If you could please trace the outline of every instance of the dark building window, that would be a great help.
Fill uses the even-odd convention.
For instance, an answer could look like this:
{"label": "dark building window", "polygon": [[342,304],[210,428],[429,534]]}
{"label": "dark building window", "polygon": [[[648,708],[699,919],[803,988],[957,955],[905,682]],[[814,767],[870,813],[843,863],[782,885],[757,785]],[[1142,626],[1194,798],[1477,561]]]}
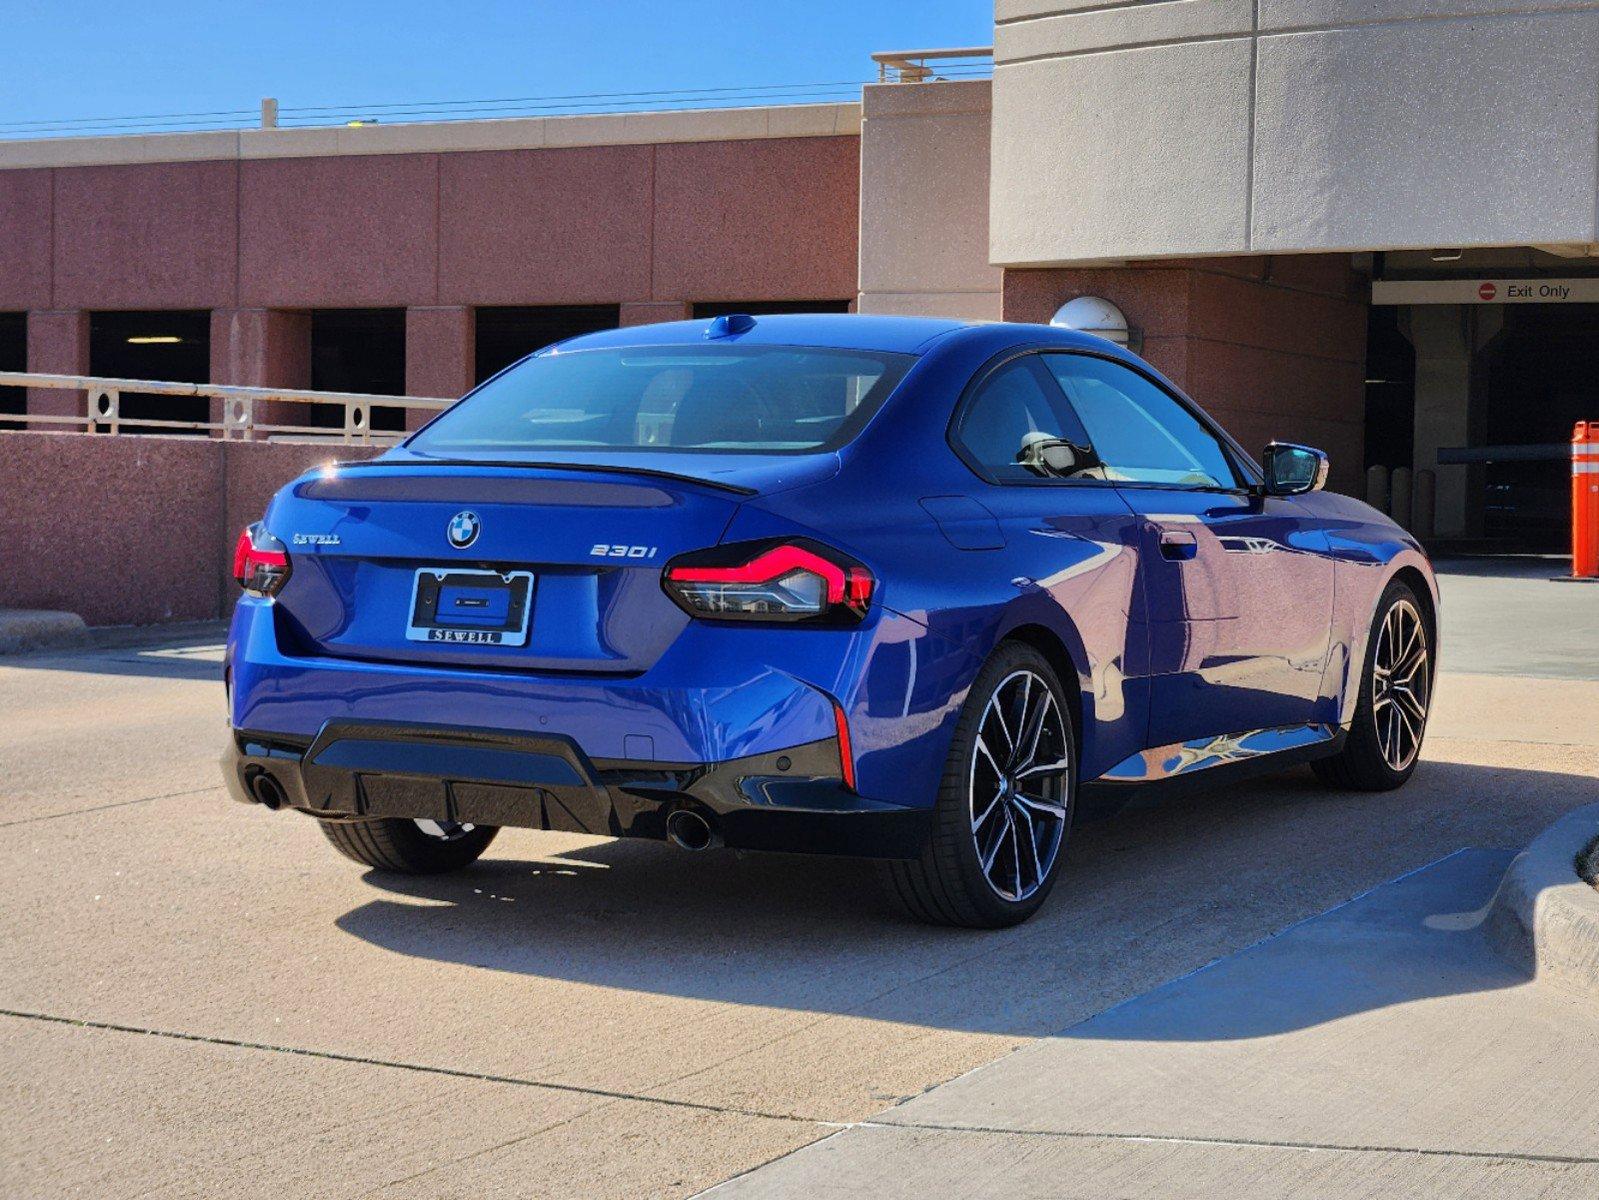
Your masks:
{"label": "dark building window", "polygon": [[482,307],[475,309],[475,382],[480,383],[512,363],[550,344],[582,334],[617,327],[619,320],[619,305],[585,305],[581,306]]}
{"label": "dark building window", "polygon": [[[400,396],[405,394],[405,310],[400,308],[312,310],[311,317],[311,386],[313,390]],[[307,424],[338,429],[344,428],[343,405],[310,405]],[[372,429],[389,431],[405,429],[404,409],[386,406],[372,409]]]}
{"label": "dark building window", "polygon": [[1415,351],[1399,324],[1401,309],[1397,306],[1374,305],[1369,309],[1365,390],[1365,466],[1410,467],[1413,458]]}
{"label": "dark building window", "polygon": [[710,318],[733,313],[742,313],[756,316],[766,314],[821,313],[839,313],[848,312],[851,301],[847,299],[783,301],[709,301],[693,302],[691,315],[696,319]]}
{"label": "dark building window", "polygon": [[[19,312],[0,313],[0,371],[22,372],[26,370],[26,314]],[[19,387],[0,386],[0,414],[20,414],[26,412],[26,390]],[[20,423],[0,421],[0,429],[27,428]]]}
{"label": "dark building window", "polygon": [[[210,313],[201,311],[126,311],[90,313],[89,373],[93,376],[204,384],[210,381]],[[120,415],[125,432],[205,433],[201,431],[148,426],[128,428],[128,421],[151,420],[205,423],[211,418],[209,397],[172,396],[124,391],[120,397]]]}

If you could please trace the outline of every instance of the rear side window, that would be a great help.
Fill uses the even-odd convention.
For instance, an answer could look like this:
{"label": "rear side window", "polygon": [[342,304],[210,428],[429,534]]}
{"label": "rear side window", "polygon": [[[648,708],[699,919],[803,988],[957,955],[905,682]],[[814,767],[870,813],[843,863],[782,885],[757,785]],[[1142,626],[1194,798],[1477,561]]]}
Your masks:
{"label": "rear side window", "polygon": [[1106,477],[1112,481],[1198,487],[1233,488],[1240,484],[1230,457],[1219,439],[1177,399],[1140,374],[1120,364],[1092,356],[1055,353],[1042,356],[1081,421]]}
{"label": "rear side window", "polygon": [[981,381],[961,417],[955,435],[956,445],[969,461],[997,483],[1035,483],[1046,479],[1098,478],[1097,464],[1087,446],[1088,437],[1035,355],[1025,355],[1001,365]]}
{"label": "rear side window", "polygon": [[915,360],[910,355],[818,348],[691,345],[558,352],[529,359],[493,379],[408,442],[414,452],[454,458],[556,450],[609,449],[670,452],[791,453],[836,449],[855,435]]}

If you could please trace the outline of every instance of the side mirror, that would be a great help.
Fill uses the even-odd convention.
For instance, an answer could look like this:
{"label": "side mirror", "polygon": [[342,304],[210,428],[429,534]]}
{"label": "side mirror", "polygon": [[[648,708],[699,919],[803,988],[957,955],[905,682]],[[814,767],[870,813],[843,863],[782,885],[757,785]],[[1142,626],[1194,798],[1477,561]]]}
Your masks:
{"label": "side mirror", "polygon": [[1268,495],[1292,495],[1308,493],[1322,489],[1325,485],[1330,465],[1328,456],[1321,450],[1294,444],[1273,442],[1267,445],[1263,454],[1263,465],[1266,478],[1265,489]]}

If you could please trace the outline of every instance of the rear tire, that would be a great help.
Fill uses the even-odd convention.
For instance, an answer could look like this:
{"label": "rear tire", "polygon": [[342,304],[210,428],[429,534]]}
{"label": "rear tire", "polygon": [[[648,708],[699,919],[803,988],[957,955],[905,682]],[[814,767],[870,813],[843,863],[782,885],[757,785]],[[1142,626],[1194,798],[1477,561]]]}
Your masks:
{"label": "rear tire", "polygon": [[323,831],[335,848],[352,860],[380,870],[411,874],[438,874],[460,869],[472,864],[486,849],[499,830],[494,826],[467,826],[429,822],[439,833],[428,832],[418,821],[395,818],[376,818],[350,821],[319,821]]}
{"label": "rear tire", "polygon": [[888,893],[910,915],[929,924],[990,929],[1012,926],[1030,917],[1045,901],[1059,874],[1074,809],[1077,751],[1075,731],[1063,687],[1047,660],[1029,645],[1003,642],[980,670],[960,711],[934,809],[931,835],[919,858],[882,864]]}
{"label": "rear tire", "polygon": [[1359,684],[1360,693],[1351,727],[1339,754],[1311,762],[1312,770],[1323,783],[1345,790],[1374,791],[1394,790],[1406,783],[1416,769],[1431,703],[1433,675],[1433,632],[1413,589],[1397,580],[1384,591],[1374,614]]}

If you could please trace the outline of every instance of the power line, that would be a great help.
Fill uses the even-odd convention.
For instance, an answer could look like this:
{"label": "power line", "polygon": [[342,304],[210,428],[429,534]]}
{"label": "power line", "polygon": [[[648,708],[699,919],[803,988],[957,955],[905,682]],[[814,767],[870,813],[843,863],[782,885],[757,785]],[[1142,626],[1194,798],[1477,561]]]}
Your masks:
{"label": "power line", "polygon": [[[442,122],[501,117],[590,114],[672,104],[680,109],[734,107],[745,101],[807,103],[834,101],[857,95],[865,80],[806,83],[788,83],[614,92],[573,93],[509,98],[389,102],[340,106],[327,105],[283,107],[278,110],[284,128],[304,128],[376,117],[430,118]],[[242,109],[132,116],[0,122],[0,135],[10,134],[20,138],[60,136],[90,136],[98,132],[119,133],[198,131],[246,128],[241,119],[255,117],[257,109]],[[938,69],[934,79],[953,80],[988,77],[989,64],[960,64]]]}

